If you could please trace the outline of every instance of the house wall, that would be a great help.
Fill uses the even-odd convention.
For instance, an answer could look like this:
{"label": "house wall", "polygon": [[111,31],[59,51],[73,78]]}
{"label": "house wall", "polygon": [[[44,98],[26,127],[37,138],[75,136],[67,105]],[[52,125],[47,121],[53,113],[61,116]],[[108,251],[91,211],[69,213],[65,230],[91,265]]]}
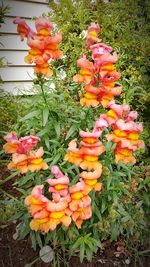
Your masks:
{"label": "house wall", "polygon": [[17,32],[17,25],[13,25],[13,19],[17,16],[26,19],[28,25],[34,29],[34,24],[33,17],[38,17],[45,13],[47,14],[49,12],[49,8],[47,4],[47,0],[5,0],[3,2],[4,6],[8,5],[10,7],[10,11],[4,19],[5,23],[0,27],[0,33],[1,37],[0,46],[0,57],[3,57],[3,61],[8,65],[5,67],[0,69],[1,73],[1,77],[3,81],[2,87],[5,91],[10,92],[15,95],[20,94],[33,94],[32,85],[32,80],[34,76],[32,65],[29,65],[24,62],[24,58],[27,54],[28,48],[25,41],[23,42],[20,41],[20,37]]}

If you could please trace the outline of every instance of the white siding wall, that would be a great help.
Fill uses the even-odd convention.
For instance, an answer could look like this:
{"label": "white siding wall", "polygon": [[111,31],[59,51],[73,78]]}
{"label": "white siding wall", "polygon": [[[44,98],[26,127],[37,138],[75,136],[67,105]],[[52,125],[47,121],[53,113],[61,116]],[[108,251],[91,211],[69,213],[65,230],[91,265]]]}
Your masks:
{"label": "white siding wall", "polygon": [[34,29],[34,23],[32,20],[33,17],[38,17],[45,13],[46,15],[49,11],[49,8],[47,4],[47,0],[31,0],[33,1],[27,0],[7,0],[3,1],[4,5],[10,6],[10,11],[4,20],[5,22],[0,29],[1,40],[0,43],[0,57],[3,57],[5,59],[3,61],[8,64],[8,66],[0,69],[1,73],[1,77],[4,83],[3,83],[2,87],[5,91],[10,92],[14,94],[32,94],[32,80],[34,76],[32,66],[25,63],[24,60],[25,55],[27,55],[28,47],[25,41],[23,42],[20,41],[20,37],[17,33],[17,25],[13,25],[13,19],[17,16],[22,18],[26,18],[28,25]]}

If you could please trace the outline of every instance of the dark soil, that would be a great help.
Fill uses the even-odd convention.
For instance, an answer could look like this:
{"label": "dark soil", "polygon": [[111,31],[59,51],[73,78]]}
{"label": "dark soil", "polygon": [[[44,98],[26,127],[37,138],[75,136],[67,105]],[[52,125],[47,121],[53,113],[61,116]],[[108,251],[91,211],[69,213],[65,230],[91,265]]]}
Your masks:
{"label": "dark soil", "polygon": [[[9,224],[6,222],[0,226],[0,267],[25,267],[26,264],[32,263],[35,259],[35,263],[33,263],[32,267],[53,267],[51,265],[41,262],[38,258],[38,252],[35,252],[31,247],[31,242],[29,236],[23,240],[14,240],[13,237],[16,231],[16,222]],[[78,257],[72,257],[69,263],[68,267],[150,267],[150,257],[133,257],[130,252],[126,250],[125,246],[121,240],[119,242],[115,242],[111,243],[108,241],[103,242],[103,246],[104,250],[97,253],[94,258],[92,263],[88,263],[86,260],[81,264]],[[1,189],[14,196],[19,198],[20,194],[17,190],[13,189],[12,185],[16,179],[14,177],[12,180],[7,182],[1,186]],[[0,179],[3,179],[11,174],[4,168],[1,169]],[[60,267],[64,266],[63,262]],[[31,266],[27,265],[26,267],[31,267]]]}
{"label": "dark soil", "polygon": [[[10,225],[3,225],[0,231],[0,267],[25,267],[25,265],[32,262],[38,258],[38,254],[31,247],[31,242],[29,237],[22,240],[14,240],[13,235],[15,232],[15,223]],[[128,251],[125,256],[124,254],[120,255],[118,258],[115,256],[116,252],[116,248],[118,247],[117,243],[111,244],[109,242],[105,242],[105,249],[103,253],[99,251],[99,252],[94,258],[92,264],[85,261],[81,264],[78,257],[72,257],[69,263],[69,267],[135,267],[133,266],[140,267],[150,267],[150,258],[146,257],[141,259],[137,258],[137,262],[130,257]],[[31,267],[53,267],[49,264],[46,264],[38,260]],[[62,267],[64,266],[62,262]]]}

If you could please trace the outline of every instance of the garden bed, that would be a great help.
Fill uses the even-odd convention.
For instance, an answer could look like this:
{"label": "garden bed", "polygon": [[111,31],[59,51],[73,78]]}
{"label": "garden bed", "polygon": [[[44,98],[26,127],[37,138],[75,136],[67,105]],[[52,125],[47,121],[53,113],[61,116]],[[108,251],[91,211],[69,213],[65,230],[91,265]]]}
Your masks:
{"label": "garden bed", "polygon": [[[0,253],[1,255],[0,266],[5,267],[23,267],[27,264],[32,262],[38,258],[38,254],[31,247],[31,241],[29,237],[28,237],[23,240],[14,240],[13,235],[16,231],[16,225],[17,224],[13,223],[9,225],[5,225],[1,226],[0,231]],[[126,266],[133,267],[133,266],[140,267],[149,267],[150,257],[141,257],[134,260],[130,252],[126,252],[126,255],[120,255],[119,259],[115,256],[119,242],[114,243],[106,242],[102,243],[106,246],[104,252],[100,251],[96,254],[92,263],[89,263],[85,261],[81,264],[79,258],[73,256],[69,262],[69,267],[107,267],[128,267]],[[52,266],[49,264],[47,264],[39,260],[31,266],[39,267],[43,267]],[[135,266],[135,260],[137,261]]]}
{"label": "garden bed", "polygon": [[[29,236],[28,236],[22,240],[17,240],[13,238],[16,232],[16,228],[17,222],[15,219],[14,222],[9,224],[8,222],[4,222],[0,227],[0,256],[1,254],[0,266],[5,267],[22,267],[35,261],[32,266],[39,267],[47,267],[52,265],[44,263],[40,260],[38,255],[38,251],[35,251],[31,248],[32,244]],[[145,257],[137,254],[136,256],[130,251],[125,248],[123,240],[116,242],[111,242],[106,240],[102,244],[104,250],[98,250],[93,259],[92,263],[88,263],[85,259],[81,264],[78,257],[71,257],[69,263],[69,267],[104,267],[134,267],[132,266],[141,267],[148,267],[150,260],[150,256]],[[16,198],[19,198],[21,194],[12,186],[16,179],[11,179],[13,180],[7,182],[1,186],[1,189],[6,191],[8,195],[9,193]],[[10,173],[5,166],[1,166],[1,172],[0,179],[4,180],[4,179],[10,175]],[[139,250],[148,250],[146,242],[144,248],[139,248]],[[63,267],[63,262],[61,266]]]}

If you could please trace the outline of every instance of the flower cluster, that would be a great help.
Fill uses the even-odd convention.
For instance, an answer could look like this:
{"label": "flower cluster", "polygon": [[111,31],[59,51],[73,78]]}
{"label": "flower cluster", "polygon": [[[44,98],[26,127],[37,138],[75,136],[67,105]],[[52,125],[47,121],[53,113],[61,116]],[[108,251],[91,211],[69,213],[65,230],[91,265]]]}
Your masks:
{"label": "flower cluster", "polygon": [[[98,33],[100,32],[100,28],[98,24],[93,23],[89,26],[86,38],[85,46],[85,50],[83,55],[77,62],[78,67],[81,69],[79,74],[74,76],[73,80],[78,83],[84,83],[84,89],[86,93],[82,99],[81,97],[80,104],[83,106],[88,106],[97,107],[100,103],[103,107],[107,107],[111,100],[113,100],[115,96],[119,96],[121,93],[122,87],[116,85],[116,81],[120,78],[121,74],[116,71],[115,64],[118,59],[118,55],[114,52],[112,54],[113,48],[107,45],[100,42],[101,41],[98,37]],[[86,52],[88,52],[88,48],[90,50],[93,62],[92,62],[86,58]]]}
{"label": "flower cluster", "polygon": [[109,106],[110,110],[105,114],[100,115],[100,116],[97,120],[95,126],[95,130],[99,130],[102,131],[104,127],[106,127],[111,126],[113,130],[113,133],[105,135],[108,141],[112,141],[113,140],[116,145],[116,147],[114,153],[115,157],[115,161],[117,164],[120,160],[121,161],[126,164],[127,163],[135,164],[136,160],[134,156],[133,157],[133,152],[134,152],[139,148],[144,148],[144,142],[141,140],[139,140],[139,135],[143,130],[142,123],[138,123],[134,121],[137,117],[137,115],[138,115],[136,111],[130,111],[130,109],[129,105],[118,105],[112,102]]}
{"label": "flower cluster", "polygon": [[52,200],[49,199],[42,194],[43,185],[38,185],[34,187],[30,195],[26,197],[25,202],[29,209],[29,211],[33,217],[30,223],[31,229],[36,231],[39,230],[46,232],[50,230],[52,231],[58,226],[56,225],[62,224],[66,227],[68,227],[72,220],[75,224],[80,229],[83,221],[88,219],[92,216],[91,205],[91,199],[85,190],[85,184],[82,179],[74,185],[70,187],[68,187],[69,182],[69,178],[63,174],[57,166],[52,166],[51,171],[55,176],[55,178],[46,180],[50,186],[49,190],[52,194]]}
{"label": "flower cluster", "polygon": [[[105,127],[111,127],[112,132],[106,135],[107,140],[115,143],[116,147],[114,151],[115,158],[115,162],[129,163],[134,164],[136,160],[133,154],[138,148],[144,148],[143,140],[139,140],[139,135],[142,131],[142,124],[135,122],[137,116],[137,112],[131,111],[129,105],[119,105],[115,103],[114,96],[120,95],[122,88],[116,85],[116,81],[120,78],[121,74],[115,70],[115,64],[118,58],[117,53],[112,53],[113,49],[109,46],[102,43],[98,36],[100,29],[98,24],[92,23],[88,28],[85,45],[85,51],[83,55],[77,62],[81,72],[73,78],[75,82],[84,83],[85,96],[80,101],[81,105],[92,106],[94,107],[100,104],[104,107],[110,108],[106,114],[101,114],[95,123],[92,132],[80,130],[80,140],[79,145],[76,139],[72,140],[69,144],[67,153],[63,159],[80,168],[79,181],[70,186],[70,181],[68,176],[63,174],[57,166],[51,166],[51,172],[55,176],[46,180],[49,185],[48,191],[51,195],[50,199],[44,195],[44,185],[36,185],[33,189],[30,195],[26,197],[25,202],[32,217],[30,224],[31,229],[36,231],[40,230],[45,232],[52,231],[60,224],[68,227],[73,221],[79,229],[84,221],[92,217],[92,213],[90,192],[93,190],[98,191],[102,191],[102,184],[98,181],[102,173],[102,165],[99,160],[101,155],[105,152],[105,147],[99,139]],[[49,77],[53,73],[49,68],[48,60],[59,58],[63,55],[58,49],[58,45],[61,40],[61,33],[51,36],[52,25],[46,18],[40,18],[36,21],[35,25],[37,33],[33,32],[23,19],[16,18],[13,23],[18,24],[18,31],[23,41],[26,36],[28,44],[31,48],[25,62],[31,63],[35,63],[35,72]],[[5,153],[12,153],[12,161],[8,166],[9,169],[16,169],[25,174],[28,170],[35,171],[44,170],[48,168],[47,164],[43,161],[42,156],[44,152],[42,146],[36,151],[32,149],[37,146],[40,139],[34,136],[28,136],[18,139],[16,133],[12,132],[4,136],[7,142],[4,146]],[[92,62],[86,58],[86,52],[90,49],[92,57]]]}
{"label": "flower cluster", "polygon": [[[95,107],[101,103],[103,107],[109,108],[109,111],[105,114],[100,115],[95,124],[93,132],[98,132],[101,134],[104,128],[109,126],[113,129],[113,133],[106,135],[108,141],[114,141],[116,145],[116,148],[114,152],[115,157],[115,161],[117,164],[121,160],[124,164],[129,163],[134,164],[136,160],[133,154],[138,148],[144,148],[144,144],[142,140],[139,140],[139,133],[143,132],[142,124],[134,121],[137,117],[137,112],[131,111],[129,105],[120,105],[116,104],[114,100],[114,96],[119,96],[122,90],[121,86],[116,86],[116,81],[120,78],[121,74],[116,71],[114,64],[118,60],[118,55],[114,52],[112,55],[113,48],[104,44],[99,41],[102,41],[98,39],[98,34],[100,31],[98,24],[91,24],[88,29],[86,38],[85,47],[85,51],[83,57],[77,61],[77,65],[81,68],[80,73],[74,76],[74,81],[80,83],[85,83],[84,89],[86,93],[83,98],[80,99],[80,104],[83,106],[90,106]],[[91,51],[93,62],[89,61],[86,57],[85,53],[89,49]],[[71,162],[75,164],[70,157],[71,157],[71,153],[65,157]]]}
{"label": "flower cluster", "polygon": [[29,64],[35,63],[34,69],[35,73],[50,77],[53,73],[51,69],[49,64],[49,60],[62,58],[62,53],[59,49],[59,44],[62,40],[62,36],[60,32],[55,35],[52,35],[53,24],[52,26],[52,24],[47,18],[41,17],[39,19],[35,21],[35,27],[37,32],[32,31],[32,30],[26,23],[24,19],[16,18],[14,20],[14,24],[17,24],[17,30],[21,37],[21,41],[23,41],[25,37],[26,39],[27,37],[27,43],[30,48],[28,54],[25,58],[25,62]]}
{"label": "flower cluster", "polygon": [[92,190],[101,191],[102,187],[102,184],[98,182],[98,180],[102,173],[102,164],[98,161],[98,157],[105,151],[105,147],[102,144],[98,139],[101,135],[100,131],[86,132],[80,130],[80,135],[83,139],[80,143],[80,148],[77,148],[77,144],[76,140],[72,140],[69,145],[68,152],[64,159],[78,166],[83,170],[80,174],[80,181],[73,185],[69,187],[69,180],[68,176],[62,174],[61,170],[56,166],[52,166],[51,171],[55,176],[55,178],[49,179],[47,181],[50,186],[49,191],[52,197],[52,201],[46,198],[42,195],[42,191],[43,185],[36,186],[31,193],[32,194],[25,199],[25,204],[29,206],[29,210],[33,218],[30,224],[31,229],[36,231],[41,230],[47,232],[56,228],[58,224],[62,224],[68,227],[72,220],[78,228],[81,228],[83,221],[88,219],[92,216],[91,203],[91,199],[89,194]]}
{"label": "flower cluster", "polygon": [[4,138],[7,142],[3,147],[3,148],[6,154],[7,153],[12,154],[12,160],[8,165],[8,169],[13,170],[18,170],[23,174],[27,172],[28,171],[37,172],[42,169],[46,170],[48,167],[47,163],[44,162],[42,158],[44,151],[42,147],[40,147],[36,152],[32,149],[37,146],[37,145],[40,140],[40,138],[33,136],[32,135],[23,137],[19,139],[18,138],[15,132],[9,132]]}
{"label": "flower cluster", "polygon": [[76,140],[72,140],[69,144],[68,151],[68,153],[66,154],[64,159],[73,164],[80,167],[81,169],[86,170],[88,170],[80,173],[80,177],[84,180],[86,187],[86,192],[90,193],[89,192],[94,189],[98,191],[102,190],[101,189],[101,184],[97,182],[97,179],[101,176],[102,170],[102,166],[98,159],[101,154],[105,151],[105,147],[103,145],[98,139],[100,136],[100,132],[98,131],[88,132],[80,131],[79,135],[84,139],[80,142],[80,148],[77,148],[77,142]]}

